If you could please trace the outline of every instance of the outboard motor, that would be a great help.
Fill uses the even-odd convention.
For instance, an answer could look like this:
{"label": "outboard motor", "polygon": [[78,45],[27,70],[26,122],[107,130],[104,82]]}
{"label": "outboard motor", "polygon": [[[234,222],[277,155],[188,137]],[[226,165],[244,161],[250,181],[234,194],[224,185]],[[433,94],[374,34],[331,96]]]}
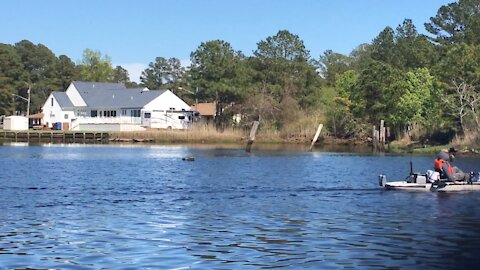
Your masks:
{"label": "outboard motor", "polygon": [[386,183],[386,175],[382,174],[380,174],[378,178],[379,182],[379,185],[382,187],[384,187]]}

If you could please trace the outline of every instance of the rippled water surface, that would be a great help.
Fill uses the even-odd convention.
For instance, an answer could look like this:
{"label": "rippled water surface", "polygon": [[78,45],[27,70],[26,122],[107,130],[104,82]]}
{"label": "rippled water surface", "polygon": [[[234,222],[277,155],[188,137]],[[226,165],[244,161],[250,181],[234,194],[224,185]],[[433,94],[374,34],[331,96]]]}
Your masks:
{"label": "rippled water surface", "polygon": [[[480,265],[480,193],[442,194],[438,193],[382,191],[377,185],[377,175],[385,172],[388,179],[403,179],[409,172],[409,161],[413,161],[415,169],[421,171],[431,168],[432,157],[360,154],[335,152],[288,150],[254,150],[247,154],[243,149],[182,147],[178,146],[117,146],[46,145],[42,146],[0,146],[0,265],[6,269],[258,269],[265,268],[320,269],[472,269]],[[480,158],[458,158],[458,165],[467,170],[480,171]],[[196,161],[182,161],[186,156],[194,156]]]}

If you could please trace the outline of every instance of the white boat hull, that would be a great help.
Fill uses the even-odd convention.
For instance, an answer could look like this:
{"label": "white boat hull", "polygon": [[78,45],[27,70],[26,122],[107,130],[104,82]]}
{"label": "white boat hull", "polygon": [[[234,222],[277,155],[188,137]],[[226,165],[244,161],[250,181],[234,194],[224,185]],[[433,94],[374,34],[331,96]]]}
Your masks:
{"label": "white boat hull", "polygon": [[441,186],[443,185],[436,186],[438,185],[432,185],[430,189],[431,191],[444,192],[453,192],[474,191],[480,191],[480,182],[466,183],[468,182],[455,182],[457,183],[446,182],[446,185]]}
{"label": "white boat hull", "polygon": [[428,183],[421,181],[421,183],[417,183],[409,181],[398,181],[386,182],[386,178],[381,175],[379,178],[379,183],[384,189],[389,190],[417,191],[422,191],[445,192],[453,192],[476,191],[480,191],[480,182],[474,182],[470,183],[466,182],[445,182],[441,181],[432,183]]}
{"label": "white boat hull", "polygon": [[399,190],[418,191],[430,191],[432,184],[424,184],[410,183],[406,181],[395,181],[391,182],[386,182],[383,186],[385,189],[390,190]]}

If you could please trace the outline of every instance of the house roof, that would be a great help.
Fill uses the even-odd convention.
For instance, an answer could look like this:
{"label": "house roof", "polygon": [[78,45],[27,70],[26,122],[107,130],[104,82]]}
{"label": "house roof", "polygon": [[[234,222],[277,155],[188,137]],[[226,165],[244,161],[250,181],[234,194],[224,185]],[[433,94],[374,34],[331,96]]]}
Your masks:
{"label": "house roof", "polygon": [[125,85],[121,83],[117,83],[99,82],[76,81],[75,81],[72,82],[72,83],[81,95],[82,92],[86,92],[97,89],[106,90],[111,90],[126,89]]}
{"label": "house roof", "polygon": [[35,113],[37,114],[32,114],[28,116],[28,118],[33,119],[41,119],[45,116],[44,115],[43,113]]}
{"label": "house roof", "polygon": [[71,82],[75,87],[88,107],[97,108],[139,108],[143,107],[154,99],[163,94],[167,90],[148,90],[148,88],[127,88],[121,83],[88,82],[80,81]]}
{"label": "house roof", "polygon": [[199,112],[201,115],[206,116],[215,116],[216,114],[216,103],[214,102],[210,103],[200,103],[196,104],[191,107],[191,110]]}
{"label": "house roof", "polygon": [[65,92],[52,92],[52,94],[57,102],[58,102],[61,108],[73,108],[74,106]]}
{"label": "house roof", "polygon": [[82,96],[89,107],[106,108],[139,108],[143,107],[156,98],[163,94],[167,90],[147,90],[140,88],[136,88],[132,89],[109,90],[97,91],[92,91]]}

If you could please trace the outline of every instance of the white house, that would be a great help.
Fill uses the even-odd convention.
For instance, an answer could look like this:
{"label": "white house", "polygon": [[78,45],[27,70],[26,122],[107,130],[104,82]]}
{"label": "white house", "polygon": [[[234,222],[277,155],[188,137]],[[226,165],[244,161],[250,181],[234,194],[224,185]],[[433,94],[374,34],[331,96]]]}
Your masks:
{"label": "white house", "polygon": [[193,114],[189,105],[169,90],[150,90],[146,88],[127,89],[122,83],[110,83],[73,81],[65,92],[52,92],[43,106],[43,122],[47,127],[66,130],[111,131],[127,131],[144,130],[148,128],[187,129],[192,122]]}

